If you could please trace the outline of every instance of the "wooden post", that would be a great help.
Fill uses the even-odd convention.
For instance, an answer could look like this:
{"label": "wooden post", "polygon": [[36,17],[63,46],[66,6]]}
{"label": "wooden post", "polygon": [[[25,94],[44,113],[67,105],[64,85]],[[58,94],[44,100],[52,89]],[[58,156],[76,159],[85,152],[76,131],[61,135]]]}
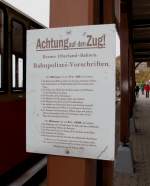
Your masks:
{"label": "wooden post", "polygon": [[[49,156],[48,159],[48,186],[96,186],[96,160],[83,159],[57,156]],[[97,1],[89,0],[51,0],[50,19],[50,27],[74,26],[79,25],[83,25],[94,24],[95,19],[94,15],[95,15],[94,10],[96,7],[94,3]]]}
{"label": "wooden post", "polygon": [[[135,61],[133,59],[133,75],[132,73],[133,76],[133,80],[132,78],[133,83],[132,81],[133,87],[132,93],[133,99],[133,104],[135,104],[135,86],[136,82],[135,77]],[[132,58],[133,58],[133,57],[132,56]]]}
{"label": "wooden post", "polygon": [[132,99],[131,96],[131,84],[132,84],[130,80],[132,71],[132,66],[131,62],[132,62],[130,50],[129,39],[129,28],[128,17],[129,13],[127,7],[127,1],[122,0],[121,2],[121,6],[120,11],[121,9],[120,29],[120,33],[121,63],[121,82],[120,86],[121,90],[121,95],[120,116],[120,139],[121,143],[119,147],[118,146],[117,161],[117,171],[124,173],[133,174],[133,158],[131,146],[129,142],[129,133],[130,135],[129,126],[129,121],[131,110],[130,108]]}
{"label": "wooden post", "polygon": [[114,6],[115,8],[114,0],[103,0],[103,24],[110,24],[114,23],[115,17],[115,10]]}
{"label": "wooden post", "polygon": [[121,123],[120,134],[120,138],[121,142],[126,143],[128,143],[129,139],[129,53],[128,55],[129,49],[129,37],[128,22],[127,9],[127,5],[125,1],[122,1],[121,4],[121,14],[120,27],[120,31],[121,49],[121,112],[120,119]]}
{"label": "wooden post", "polygon": [[49,156],[48,161],[48,186],[96,186],[96,161],[87,159],[65,157],[55,156]]}
{"label": "wooden post", "polygon": [[91,0],[69,0],[51,0],[50,11],[50,27],[59,27],[68,26],[87,25],[94,24],[94,19],[95,21],[94,14],[95,16],[94,8],[97,8],[93,5],[95,5],[95,1]]}
{"label": "wooden post", "polygon": [[[114,163],[113,161],[105,161],[99,160],[97,163],[97,186],[112,186],[113,184],[113,179]],[[115,17],[115,11],[114,6],[115,8],[114,1],[112,0],[100,0],[100,6],[103,6],[100,9],[100,16],[101,16],[99,20],[100,20],[100,23],[105,24],[110,24],[114,23]]]}
{"label": "wooden post", "polygon": [[134,80],[135,76],[135,69],[134,65],[135,67],[133,59],[132,48],[131,44],[130,43],[129,52],[129,66],[130,74],[129,78],[130,84],[130,103],[129,107],[130,113],[130,117],[134,116],[133,115],[133,111],[134,101],[134,92],[135,84],[133,80]]}

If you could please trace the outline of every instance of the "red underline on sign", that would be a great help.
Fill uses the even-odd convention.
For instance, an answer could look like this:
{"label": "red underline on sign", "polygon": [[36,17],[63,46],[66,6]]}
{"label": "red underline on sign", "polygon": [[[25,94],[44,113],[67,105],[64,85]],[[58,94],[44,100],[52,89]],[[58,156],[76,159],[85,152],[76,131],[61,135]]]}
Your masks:
{"label": "red underline on sign", "polygon": [[53,49],[41,49],[35,51],[48,51],[61,50],[74,50],[78,49],[76,50],[83,49],[98,49],[105,48],[105,46],[101,46],[103,47],[91,47],[77,48],[72,48],[64,49],[66,48],[61,48],[55,49],[57,48]]}

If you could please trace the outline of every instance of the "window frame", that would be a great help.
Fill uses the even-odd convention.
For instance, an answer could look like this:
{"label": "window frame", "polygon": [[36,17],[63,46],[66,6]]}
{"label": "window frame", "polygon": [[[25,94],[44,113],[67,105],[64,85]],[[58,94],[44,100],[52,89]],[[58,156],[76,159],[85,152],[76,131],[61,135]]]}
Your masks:
{"label": "window frame", "polygon": [[3,39],[4,37],[3,42],[3,51],[1,57],[1,81],[0,94],[7,93],[8,91],[8,62],[7,58],[8,54],[7,50],[8,48],[8,17],[6,9],[2,6],[0,6],[0,9],[3,13]]}
{"label": "window frame", "polygon": [[[24,24],[20,21],[14,18],[12,18],[11,21],[11,91],[12,93],[21,92],[25,92],[26,88],[26,29],[25,24]],[[22,27],[23,33],[22,42],[23,52],[22,54],[17,52],[13,52],[13,22],[15,22],[21,25]],[[13,65],[12,56],[15,55],[15,59],[17,59],[16,62],[18,66],[19,60],[19,58],[22,58],[23,60],[23,86],[21,87],[19,87],[19,82],[18,82],[16,87],[13,87]],[[17,83],[17,79],[19,75],[19,74],[18,74],[15,79]],[[15,67],[17,68],[19,67]]]}

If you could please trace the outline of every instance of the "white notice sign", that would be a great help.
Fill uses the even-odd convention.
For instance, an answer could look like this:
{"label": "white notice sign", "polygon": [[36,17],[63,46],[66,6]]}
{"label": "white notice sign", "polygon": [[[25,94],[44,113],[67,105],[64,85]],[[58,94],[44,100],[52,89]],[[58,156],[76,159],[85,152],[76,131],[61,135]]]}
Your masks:
{"label": "white notice sign", "polygon": [[26,118],[27,124],[26,128],[27,136],[26,146],[28,152],[32,152],[57,155],[78,157],[110,160],[114,160],[115,132],[115,35],[116,33],[114,24],[102,25],[75,27],[58,28],[38,30],[30,30],[27,34],[27,114]]}

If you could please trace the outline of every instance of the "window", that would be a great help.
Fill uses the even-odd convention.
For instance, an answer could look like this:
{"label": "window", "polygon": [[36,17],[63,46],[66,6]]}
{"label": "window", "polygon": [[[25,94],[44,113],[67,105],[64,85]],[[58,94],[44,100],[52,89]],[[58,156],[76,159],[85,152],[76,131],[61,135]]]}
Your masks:
{"label": "window", "polygon": [[24,57],[24,47],[23,43],[24,39],[24,30],[23,25],[15,21],[12,21],[12,90],[15,91],[23,90],[24,86],[24,81],[25,77],[24,70],[25,67],[24,60],[25,62]]}
{"label": "window", "polygon": [[4,15],[3,10],[0,9],[0,91],[2,91],[4,87],[4,78],[3,74],[4,68]]}
{"label": "window", "polygon": [[17,56],[13,54],[12,57],[12,88],[15,89],[19,89],[23,88],[23,60],[22,58],[18,58]]}

